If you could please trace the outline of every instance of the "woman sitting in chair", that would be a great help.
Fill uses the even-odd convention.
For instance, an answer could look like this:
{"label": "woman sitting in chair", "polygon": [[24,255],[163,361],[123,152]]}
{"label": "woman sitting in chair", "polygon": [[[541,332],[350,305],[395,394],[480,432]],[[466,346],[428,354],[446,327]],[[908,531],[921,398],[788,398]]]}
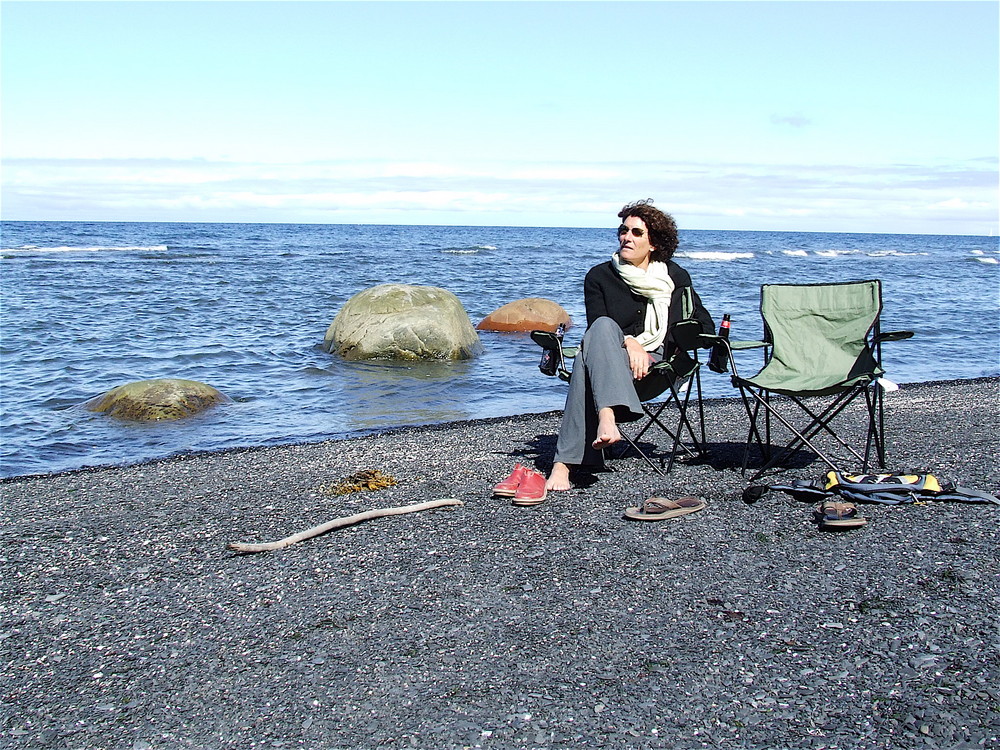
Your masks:
{"label": "woman sitting in chair", "polygon": [[[575,362],[551,472],[544,490],[570,490],[570,465],[603,465],[602,451],[622,439],[617,423],[637,420],[644,414],[636,385],[650,374],[650,367],[672,351],[667,327],[683,317],[683,288],[692,286],[688,273],[671,260],[679,242],[674,219],[651,205],[651,201],[642,201],[625,206],[617,216],[623,221],[618,230],[619,249],[609,261],[591,268],[584,280],[584,292],[588,327]],[[714,323],[692,288],[693,314],[705,333],[714,334]]]}

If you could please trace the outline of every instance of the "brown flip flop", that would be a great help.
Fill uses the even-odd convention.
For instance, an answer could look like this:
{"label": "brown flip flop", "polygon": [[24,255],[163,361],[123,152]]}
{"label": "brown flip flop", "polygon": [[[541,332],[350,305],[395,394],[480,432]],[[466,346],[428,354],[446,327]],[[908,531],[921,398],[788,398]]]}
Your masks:
{"label": "brown flip flop", "polygon": [[855,504],[831,500],[826,500],[814,512],[816,520],[821,530],[844,530],[861,527],[867,524],[867,520],[859,515]]}
{"label": "brown flip flop", "polygon": [[696,497],[686,496],[675,500],[671,500],[661,497],[654,497],[645,501],[641,507],[628,507],[624,513],[625,517],[633,520],[654,521],[669,519],[689,514],[702,510],[706,505],[704,501]]}

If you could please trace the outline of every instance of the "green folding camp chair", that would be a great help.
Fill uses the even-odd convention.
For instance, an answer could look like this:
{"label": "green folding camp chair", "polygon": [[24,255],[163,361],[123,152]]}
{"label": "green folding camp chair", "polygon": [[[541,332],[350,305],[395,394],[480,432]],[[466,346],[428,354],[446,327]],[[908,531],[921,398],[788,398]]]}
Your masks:
{"label": "green folding camp chair", "polygon": [[[834,470],[843,472],[832,453],[842,447],[868,471],[873,449],[880,469],[885,466],[883,393],[888,384],[882,381],[881,343],[911,338],[912,331],[880,332],[882,304],[880,280],[841,283],[800,285],[772,284],[762,285],[760,309],[764,326],[764,342],[732,342],[729,348],[733,385],[740,390],[750,423],[742,471],[746,473],[752,447],[758,446],[764,463],[750,481],[757,478],[804,445]],[[834,431],[831,423],[862,395],[866,409],[865,444],[863,454]],[[755,376],[744,378],[738,373],[732,351],[751,346],[764,347],[764,366]],[[771,450],[771,421],[773,417],[794,435],[781,451]],[[830,437],[836,445],[825,449],[820,447],[818,437]],[[796,427],[789,409],[806,423]]]}
{"label": "green folding camp chair", "polygon": [[[690,317],[694,308],[688,287],[683,304],[685,318],[671,326],[667,344],[674,350],[669,356],[652,366],[650,374],[636,384],[636,390],[645,413],[633,430],[618,424],[625,445],[616,457],[621,458],[631,449],[659,474],[669,473],[678,454],[682,453],[692,458],[703,456],[707,451],[700,368],[697,349],[711,346],[711,341],[704,337],[700,323]],[[579,347],[564,347],[561,337],[549,331],[533,331],[530,337],[548,353],[546,374],[555,375],[568,382],[571,375],[567,362],[577,355]],[[654,426],[660,429],[669,440],[669,449],[659,455],[658,466],[651,454],[642,448],[649,443],[640,442]],[[697,410],[692,420],[687,411],[693,393]],[[676,420],[667,424],[667,409],[677,408]]]}

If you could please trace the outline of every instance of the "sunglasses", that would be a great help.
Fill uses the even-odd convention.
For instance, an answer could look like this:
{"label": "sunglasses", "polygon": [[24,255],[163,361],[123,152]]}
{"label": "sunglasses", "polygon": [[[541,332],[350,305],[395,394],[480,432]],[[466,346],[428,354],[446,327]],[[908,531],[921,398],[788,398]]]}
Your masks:
{"label": "sunglasses", "polygon": [[623,235],[628,234],[631,230],[632,235],[638,238],[643,237],[645,233],[644,229],[638,227],[634,227],[630,230],[626,225],[622,225],[618,228],[617,233],[619,237]]}

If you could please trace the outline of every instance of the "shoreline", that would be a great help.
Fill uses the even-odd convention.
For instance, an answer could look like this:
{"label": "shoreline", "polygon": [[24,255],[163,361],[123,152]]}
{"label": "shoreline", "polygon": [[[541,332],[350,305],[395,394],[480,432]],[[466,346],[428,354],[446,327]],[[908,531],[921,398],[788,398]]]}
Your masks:
{"label": "shoreline", "polygon": [[[811,520],[812,506],[773,491],[749,507],[740,500],[742,405],[738,399],[705,402],[711,456],[703,463],[680,462],[663,478],[633,457],[612,460],[610,472],[577,476],[576,488],[524,509],[489,493],[516,461],[547,469],[561,412],[406,427],[355,438],[177,456],[139,464],[8,479],[0,483],[0,559],[6,571],[0,591],[1,743],[11,747],[130,748],[532,748],[593,747],[890,750],[933,747],[986,748],[1000,743],[1000,506],[949,502],[859,507],[869,525],[846,533],[819,532]],[[1000,491],[996,422],[1000,377],[904,385],[885,399],[890,470],[921,468],[995,495]],[[226,551],[227,543],[272,541],[334,518],[440,498],[459,498],[464,506],[367,521],[273,552],[243,555]],[[623,509],[652,494],[696,494],[707,501],[706,510],[671,521],[638,524],[621,518]],[[331,496],[329,485],[360,470],[390,474],[398,484],[376,491]],[[819,461],[800,461],[771,480],[814,479],[826,471]]]}
{"label": "shoreline", "polygon": [[[402,425],[366,430],[339,436],[299,442],[281,442],[263,445],[253,445],[215,450],[199,450],[174,454],[140,461],[118,464],[101,464],[56,472],[27,474],[0,477],[0,485],[13,482],[52,477],[66,476],[84,472],[102,471],[109,469],[134,467],[171,461],[177,459],[257,451],[288,447],[319,445],[331,442],[360,439],[409,431],[428,431],[458,428],[464,426],[486,425],[496,422],[506,422],[513,419],[560,418],[563,409],[544,411],[414,425]],[[1000,384],[1000,374],[973,378],[951,379],[899,384],[900,391],[905,391],[917,387],[985,383],[995,382]],[[739,402],[740,396],[732,396],[704,398],[703,404]]]}

